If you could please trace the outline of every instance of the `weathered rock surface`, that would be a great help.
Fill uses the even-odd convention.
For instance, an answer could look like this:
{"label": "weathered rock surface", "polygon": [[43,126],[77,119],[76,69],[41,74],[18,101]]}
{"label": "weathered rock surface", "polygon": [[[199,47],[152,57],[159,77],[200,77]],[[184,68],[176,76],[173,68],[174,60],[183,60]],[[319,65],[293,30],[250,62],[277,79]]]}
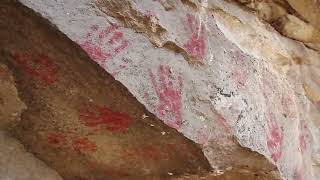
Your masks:
{"label": "weathered rock surface", "polygon": [[0,130],[8,130],[15,126],[20,120],[20,115],[21,113],[26,107],[24,103],[20,101],[17,90],[15,86],[14,80],[9,70],[6,65],[0,63],[0,85],[1,83],[0,90]]}
{"label": "weathered rock surface", "polygon": [[185,174],[207,174],[211,168],[207,160],[198,145],[189,140],[172,128],[167,126],[148,111],[131,95],[127,89],[91,60],[82,50],[63,35],[51,27],[49,23],[39,17],[32,11],[15,2],[9,1],[1,4],[1,8],[6,10],[0,12],[0,26],[4,27],[0,32],[1,61],[11,68],[21,100],[29,107],[21,114],[21,122],[10,132],[25,145],[28,150],[56,170],[66,179],[120,179],[167,178],[171,176],[179,176]]}
{"label": "weathered rock surface", "polygon": [[[205,0],[57,0],[58,1],[20,0],[21,3],[39,13],[57,27],[55,27],[67,36],[62,38],[47,30],[44,24],[31,20],[35,15],[25,21],[23,16],[2,11],[3,17],[14,17],[17,24],[5,20],[1,27],[10,27],[23,34],[14,39],[22,42],[20,45],[4,37],[13,37],[7,29],[2,32],[5,61],[16,71],[14,74],[18,80],[17,88],[29,109],[23,114],[21,123],[15,132],[25,145],[47,162],[52,162],[54,169],[67,178],[96,178],[100,176],[91,174],[104,165],[98,164],[93,171],[85,170],[89,160],[103,161],[110,169],[125,170],[134,178],[140,175],[149,175],[142,167],[151,166],[149,174],[159,176],[170,171],[162,169],[166,165],[153,162],[145,166],[133,165],[132,162],[120,168],[120,164],[125,162],[116,156],[112,157],[105,152],[116,151],[127,148],[126,143],[136,144],[136,149],[150,142],[162,147],[162,144],[174,144],[180,147],[187,142],[191,149],[198,148],[192,143],[184,139],[180,134],[161,124],[158,119],[149,114],[144,109],[122,86],[104,72],[94,66],[78,47],[65,39],[68,38],[78,44],[87,55],[107,72],[124,85],[132,95],[167,126],[176,129],[186,137],[201,145],[202,150],[214,171],[213,175],[226,174],[218,178],[277,179],[301,180],[301,179],[316,180],[320,177],[319,121],[320,84],[319,51],[317,51],[319,27],[314,14],[306,13],[306,9],[317,14],[316,6],[309,5],[318,1],[305,1],[304,7],[296,5],[299,1],[241,1]],[[95,113],[90,110],[82,115],[74,111],[81,108],[83,101],[93,102],[103,106],[114,107],[114,110],[127,114],[135,119],[136,124],[131,125],[127,134],[118,135],[110,132],[114,126],[101,133],[100,129],[92,131],[78,121]],[[47,143],[45,137],[55,144],[56,138],[70,138],[72,143],[76,137],[74,133],[97,143],[97,151],[92,154],[79,150],[76,155],[64,149],[61,153]],[[44,72],[41,70],[29,74],[19,67],[19,62],[26,61],[34,51],[52,59],[58,70],[50,68]],[[179,166],[176,174],[184,178],[185,173],[202,173],[194,169],[197,165],[191,162],[198,162],[204,171],[209,169],[201,153],[188,157],[191,163],[183,164],[183,158],[174,153],[171,168]],[[68,134],[56,136],[54,141],[48,135],[54,131],[61,131]],[[171,135],[160,141],[159,133],[170,131]],[[145,125],[146,121],[156,124],[161,128],[156,130]],[[110,147],[109,139],[118,143],[116,150]],[[66,169],[61,163],[64,160],[71,165]],[[35,31],[28,30],[22,31],[23,27],[34,27]],[[141,118],[145,114],[152,118],[149,121]],[[121,178],[123,174],[116,173],[115,178]],[[188,148],[181,150],[189,153],[193,151]],[[294,31],[294,29],[304,27],[306,29]],[[136,157],[140,151],[134,151]],[[193,174],[195,180],[200,177]],[[207,178],[216,178],[208,174]],[[37,81],[44,81],[45,86]],[[11,4],[8,7],[16,6],[16,4]],[[45,61],[41,64],[50,65]],[[63,145],[62,149],[70,145]],[[79,161],[79,157],[86,157]]]}
{"label": "weathered rock surface", "polygon": [[62,180],[62,178],[54,171],[45,164],[39,160],[34,157],[34,155],[28,152],[24,149],[23,145],[19,143],[19,142],[2,131],[0,131],[0,179],[5,180]]}

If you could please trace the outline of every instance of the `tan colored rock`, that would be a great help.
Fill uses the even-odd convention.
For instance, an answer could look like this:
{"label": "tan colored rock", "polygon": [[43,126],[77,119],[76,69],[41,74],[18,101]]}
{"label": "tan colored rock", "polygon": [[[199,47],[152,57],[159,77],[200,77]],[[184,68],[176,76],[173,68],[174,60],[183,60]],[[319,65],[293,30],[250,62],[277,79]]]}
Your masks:
{"label": "tan colored rock", "polygon": [[0,130],[6,130],[10,129],[16,125],[20,120],[20,116],[23,110],[27,109],[26,108],[25,104],[20,100],[15,84],[14,78],[13,78],[11,73],[5,64],[1,63],[0,64]]}
{"label": "tan colored rock", "polygon": [[320,14],[320,1],[318,0],[287,0],[288,2],[292,7],[294,9],[308,22],[314,26],[315,28],[320,29],[320,18],[319,20]]}
{"label": "tan colored rock", "polygon": [[0,179],[5,180],[62,180],[62,178],[54,171],[50,168],[44,163],[38,159],[34,157],[34,155],[26,151],[22,144],[21,145],[18,141],[2,131],[0,131]]}

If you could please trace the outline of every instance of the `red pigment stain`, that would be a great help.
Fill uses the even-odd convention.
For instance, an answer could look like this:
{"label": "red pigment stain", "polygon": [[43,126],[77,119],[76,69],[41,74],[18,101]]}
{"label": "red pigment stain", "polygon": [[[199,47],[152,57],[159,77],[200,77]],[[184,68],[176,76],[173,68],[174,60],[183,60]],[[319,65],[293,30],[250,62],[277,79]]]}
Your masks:
{"label": "red pigment stain", "polygon": [[58,67],[54,64],[53,64],[51,59],[47,56],[43,54],[35,54],[30,52],[24,53],[14,52],[13,54],[12,52],[14,59],[14,64],[21,68],[24,72],[30,75],[34,78],[40,80],[48,85],[50,85],[56,82],[57,80],[57,73]]}
{"label": "red pigment stain", "polygon": [[274,90],[277,89],[277,85],[274,83],[276,83],[274,79],[273,80],[273,75],[269,72],[264,72],[263,74],[263,78],[261,80],[262,83],[260,84],[261,90],[265,99],[265,100],[269,101],[269,96],[273,96],[274,94]]}
{"label": "red pigment stain", "polygon": [[222,115],[218,115],[217,121],[226,129],[229,134],[231,132],[231,128],[227,121],[226,120]]}
{"label": "red pigment stain", "polygon": [[199,23],[194,17],[193,15],[189,14],[187,14],[187,23],[189,32],[192,33],[191,36],[187,42],[187,43],[184,44],[184,48],[186,48],[187,53],[194,58],[196,58],[202,61],[204,60],[205,54],[206,46],[204,34],[204,26]]}
{"label": "red pigment stain", "polygon": [[283,139],[283,131],[278,125],[275,119],[275,115],[271,112],[268,114],[267,121],[269,132],[267,135],[267,144],[269,151],[271,154],[271,158],[276,162],[279,160],[282,154],[282,149]]}
{"label": "red pigment stain", "polygon": [[72,146],[75,151],[84,152],[82,151],[89,152],[95,152],[97,149],[97,147],[95,143],[91,142],[88,138],[84,137],[74,137],[72,140]]}
{"label": "red pigment stain", "polygon": [[65,135],[60,133],[49,133],[47,137],[48,139],[48,143],[59,146],[65,145],[67,144],[67,140]]}
{"label": "red pigment stain", "polygon": [[171,127],[178,129],[182,126],[182,89],[182,83],[181,74],[174,78],[169,66],[160,65],[159,70],[159,81],[158,83],[155,76],[150,69],[150,75],[151,81],[158,97],[159,98],[159,102],[156,108],[156,112],[160,119],[164,120],[164,123]]}
{"label": "red pigment stain", "polygon": [[[236,63],[235,67],[237,67],[232,74],[232,78],[237,84],[241,86],[245,86],[246,83],[248,79],[249,73],[250,72],[246,71],[247,70],[243,68],[244,66],[245,68],[245,56],[238,51],[234,51],[236,52],[230,52],[233,54],[231,54],[235,59],[235,63]],[[242,65],[242,68],[241,67]]]}
{"label": "red pigment stain", "polygon": [[10,77],[6,69],[0,66],[0,80],[10,80]]}
{"label": "red pigment stain", "polygon": [[283,110],[284,113],[290,118],[295,118],[296,116],[296,111],[294,110],[295,106],[295,103],[292,98],[286,95],[282,97],[281,102]]}
{"label": "red pigment stain", "polygon": [[53,132],[55,133],[49,133],[47,136],[48,143],[52,145],[60,148],[64,148],[71,149],[78,152],[96,152],[97,148],[96,144],[88,139],[88,138],[72,134],[66,133],[65,134],[61,133]]}
{"label": "red pigment stain", "polygon": [[[85,41],[81,43],[79,43],[81,47],[85,50],[92,59],[101,65],[114,57],[125,49],[129,46],[129,41],[125,38],[123,33],[118,31],[115,31],[120,27],[117,25],[113,25],[109,26],[104,29],[100,29],[100,27],[96,25],[95,25],[90,28],[90,30],[85,37]],[[107,49],[106,50],[106,45],[107,45],[111,46]]]}
{"label": "red pigment stain", "polygon": [[85,125],[89,127],[96,128],[106,127],[107,130],[115,132],[126,130],[127,130],[130,125],[133,121],[129,116],[123,113],[117,112],[112,111],[111,109],[107,107],[103,107],[96,105],[90,105],[85,108],[81,110],[80,111],[80,118]]}
{"label": "red pigment stain", "polygon": [[114,70],[112,70],[114,71],[110,74],[114,77],[124,69],[127,69],[128,67],[128,65],[126,64],[124,65],[120,65],[119,68],[118,68]]}
{"label": "red pigment stain", "polygon": [[207,134],[205,131],[205,129],[201,128],[201,129],[197,131],[196,142],[200,144],[206,144],[208,142],[209,138],[208,132]]}
{"label": "red pigment stain", "polygon": [[299,140],[299,144],[300,148],[299,148],[302,154],[304,154],[304,152],[305,152],[307,148],[307,144],[306,141],[308,137],[308,127],[305,121],[301,121],[300,124],[300,129]]}
{"label": "red pigment stain", "polygon": [[303,155],[306,149],[306,145],[307,147],[306,143],[305,136],[301,134],[300,133],[299,138],[300,150]]}
{"label": "red pigment stain", "polygon": [[299,168],[297,168],[294,173],[294,180],[303,180],[303,175],[304,173],[302,168],[297,169]]}

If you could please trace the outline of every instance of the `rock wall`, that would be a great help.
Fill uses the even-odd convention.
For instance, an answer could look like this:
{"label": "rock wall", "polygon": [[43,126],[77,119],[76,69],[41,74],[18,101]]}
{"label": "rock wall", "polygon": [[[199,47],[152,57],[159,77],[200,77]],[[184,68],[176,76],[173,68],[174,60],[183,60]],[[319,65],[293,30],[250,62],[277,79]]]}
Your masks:
{"label": "rock wall", "polygon": [[[177,130],[190,140],[200,145],[215,175],[226,173],[231,169],[244,170],[261,178],[274,179],[280,176],[284,179],[297,180],[306,179],[311,180],[320,178],[319,161],[319,105],[320,97],[319,80],[319,54],[317,50],[318,24],[315,18],[308,14],[292,1],[262,1],[266,4],[244,1],[206,0],[202,1],[190,0],[173,1],[169,0],[64,0],[54,1],[32,0],[20,0],[21,3],[39,13],[86,52],[88,56],[128,89],[133,96],[166,125]],[[292,30],[300,27],[309,27],[296,33]],[[101,79],[98,75],[93,73],[89,79]]]}

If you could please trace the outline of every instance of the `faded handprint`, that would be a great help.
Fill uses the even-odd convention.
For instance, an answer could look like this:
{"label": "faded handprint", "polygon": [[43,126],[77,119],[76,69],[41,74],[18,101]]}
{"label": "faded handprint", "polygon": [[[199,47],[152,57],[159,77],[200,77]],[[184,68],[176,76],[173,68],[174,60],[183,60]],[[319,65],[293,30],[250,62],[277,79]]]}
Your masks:
{"label": "faded handprint", "polygon": [[282,153],[283,135],[283,131],[279,126],[275,119],[275,115],[274,114],[270,112],[267,117],[267,123],[269,131],[269,132],[267,135],[267,145],[268,149],[271,154],[271,158],[276,162],[281,158]]}
{"label": "faded handprint", "polygon": [[[84,42],[79,43],[81,46],[88,54],[92,59],[101,65],[107,61],[111,59],[119,53],[128,47],[129,43],[129,42],[124,36],[123,32],[115,31],[120,27],[117,25],[111,25],[104,29],[100,29],[98,25],[94,25],[87,34]],[[106,49],[106,45],[110,45],[110,48]]]}
{"label": "faded handprint", "polygon": [[50,85],[56,82],[57,80],[57,74],[58,68],[49,57],[43,54],[39,54],[30,52],[20,53],[22,52],[13,52],[14,62],[14,64],[27,74],[31,76],[35,79],[41,80],[43,82],[48,85]]}
{"label": "faded handprint", "polygon": [[182,81],[180,73],[177,77],[174,77],[171,71],[169,66],[160,65],[159,70],[159,81],[157,81],[155,75],[150,70],[150,78],[159,100],[159,102],[156,108],[156,112],[159,118],[163,120],[165,124],[169,125],[169,126],[177,129],[182,126],[182,89]]}
{"label": "faded handprint", "polygon": [[56,132],[52,132],[47,134],[47,140],[50,145],[60,148],[64,148],[71,149],[78,152],[83,152],[90,153],[95,152],[97,151],[97,147],[95,143],[91,141],[86,137],[83,137],[73,133],[66,133]]}
{"label": "faded handprint", "polygon": [[112,111],[111,109],[107,107],[102,107],[97,105],[93,105],[91,104],[80,110],[80,118],[85,125],[89,127],[96,128],[106,127],[109,131],[115,131],[113,132],[126,130],[130,125],[132,123],[132,119],[127,115],[123,113],[117,112]]}
{"label": "faded handprint", "polygon": [[191,35],[188,41],[184,44],[184,48],[186,48],[187,53],[192,57],[202,62],[205,57],[205,53],[206,47],[204,32],[204,26],[195,19],[193,15],[189,14],[187,14],[187,24],[188,30],[191,34]]}

